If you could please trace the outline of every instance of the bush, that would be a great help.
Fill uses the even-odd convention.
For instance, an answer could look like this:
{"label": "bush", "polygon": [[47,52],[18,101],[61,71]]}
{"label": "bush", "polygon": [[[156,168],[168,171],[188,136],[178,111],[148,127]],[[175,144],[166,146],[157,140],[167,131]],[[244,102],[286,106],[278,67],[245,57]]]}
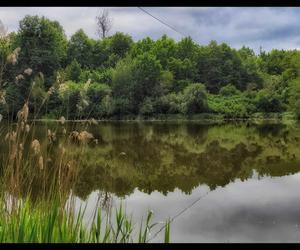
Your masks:
{"label": "bush", "polygon": [[148,116],[153,114],[154,113],[154,109],[153,100],[152,102],[151,98],[146,98],[142,105],[140,109],[140,112],[138,112],[142,115]]}
{"label": "bush", "polygon": [[260,112],[267,112],[265,113],[272,112],[280,112],[284,111],[284,107],[282,102],[281,99],[280,95],[275,92],[271,93],[269,93],[271,92],[266,90],[262,90],[257,93],[257,94],[255,102],[256,102],[257,111]]}
{"label": "bush", "polygon": [[199,83],[194,83],[185,88],[183,94],[182,110],[184,114],[193,114],[206,112],[208,110],[206,89],[204,85]]}
{"label": "bush", "polygon": [[290,111],[291,111],[296,115],[297,119],[300,119],[300,83],[299,79],[294,80],[289,83],[288,93],[289,91],[288,98],[288,107]]}
{"label": "bush", "polygon": [[68,78],[69,79],[76,82],[79,82],[81,73],[82,73],[81,66],[78,62],[74,59],[71,64],[67,66],[66,70]]}
{"label": "bush", "polygon": [[225,118],[243,118],[247,117],[254,112],[255,108],[254,104],[252,103],[251,99],[250,99],[243,95],[226,96],[216,95],[209,95],[208,98],[208,104],[210,111],[214,113],[223,114]]}
{"label": "bush", "polygon": [[241,93],[234,85],[230,84],[227,85],[221,88],[219,94],[222,96],[230,96],[237,95]]}

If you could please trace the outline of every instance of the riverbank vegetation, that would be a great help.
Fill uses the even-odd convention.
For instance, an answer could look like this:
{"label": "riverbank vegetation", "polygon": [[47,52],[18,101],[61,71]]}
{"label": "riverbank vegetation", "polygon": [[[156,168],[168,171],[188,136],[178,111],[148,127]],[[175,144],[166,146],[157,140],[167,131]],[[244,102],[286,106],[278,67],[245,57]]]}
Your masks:
{"label": "riverbank vegetation", "polygon": [[[246,47],[235,49],[224,43],[219,44],[213,41],[206,45],[195,43],[189,36],[177,42],[165,35],[155,41],[148,37],[135,42],[130,35],[121,32],[99,39],[93,39],[87,36],[83,30],[79,30],[68,39],[61,25],[44,17],[27,16],[20,21],[18,31],[1,35],[0,57],[3,65],[0,73],[0,77],[3,82],[1,96],[1,100],[6,102],[1,108],[1,116],[14,119],[32,89],[32,92],[28,101],[29,109],[33,111],[39,110],[38,118],[56,118],[61,115],[69,119],[84,119],[91,117],[98,119],[122,119],[126,117],[138,117],[147,118],[171,115],[187,117],[197,114],[207,114],[231,118],[263,117],[270,113],[287,113],[298,119],[300,114],[300,105],[298,96],[300,95],[300,52],[296,50],[273,50],[269,52],[262,51],[258,54]],[[11,62],[5,64],[6,59]]]}

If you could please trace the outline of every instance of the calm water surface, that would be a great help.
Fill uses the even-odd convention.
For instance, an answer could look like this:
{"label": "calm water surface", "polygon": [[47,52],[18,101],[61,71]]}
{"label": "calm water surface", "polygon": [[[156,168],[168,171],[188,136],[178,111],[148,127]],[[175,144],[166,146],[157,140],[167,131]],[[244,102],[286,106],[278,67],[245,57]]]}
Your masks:
{"label": "calm water surface", "polygon": [[[85,155],[85,163],[80,171],[79,178],[73,191],[78,198],[78,203],[87,205],[87,214],[92,214],[99,197],[103,209],[110,207],[118,207],[121,201],[125,206],[127,213],[132,214],[134,221],[139,222],[149,209],[154,210],[154,222],[165,221],[166,218],[177,216],[171,225],[171,242],[300,242],[300,124],[251,124],[247,123],[215,125],[205,125],[195,122],[104,122],[97,125],[92,125],[88,128],[99,141],[98,145],[91,145]],[[49,125],[40,124],[36,134],[43,134]],[[69,130],[82,125],[69,124]],[[155,237],[152,242],[161,241],[160,237]],[[161,223],[153,232],[160,228]]]}

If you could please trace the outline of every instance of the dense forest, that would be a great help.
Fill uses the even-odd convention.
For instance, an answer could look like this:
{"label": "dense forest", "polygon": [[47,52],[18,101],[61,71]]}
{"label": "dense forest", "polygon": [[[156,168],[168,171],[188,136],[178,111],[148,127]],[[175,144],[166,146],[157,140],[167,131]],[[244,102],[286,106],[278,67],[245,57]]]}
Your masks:
{"label": "dense forest", "polygon": [[62,26],[56,21],[37,16],[26,16],[19,23],[18,31],[0,35],[0,42],[0,90],[0,112],[3,117],[15,117],[25,102],[28,101],[30,110],[40,118],[57,118],[63,115],[68,119],[82,119],[89,118],[102,119],[134,117],[150,118],[159,115],[172,115],[177,114],[187,117],[196,114],[219,114],[226,118],[244,118],[272,113],[288,113],[300,119],[300,50],[273,50],[269,52],[261,51],[257,55],[252,49],[245,47],[235,49],[224,43],[219,44],[213,40],[207,45],[197,44],[189,36],[177,42],[165,35],[155,41],[148,37],[135,42],[130,35],[119,32],[100,39],[89,38],[81,28],[68,39]]}

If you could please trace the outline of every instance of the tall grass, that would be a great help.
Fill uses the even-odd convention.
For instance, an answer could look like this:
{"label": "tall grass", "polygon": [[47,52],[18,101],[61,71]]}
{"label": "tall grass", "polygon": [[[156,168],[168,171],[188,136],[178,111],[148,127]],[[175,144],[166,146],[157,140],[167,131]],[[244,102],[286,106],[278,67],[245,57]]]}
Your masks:
{"label": "tall grass", "polygon": [[[72,198],[72,190],[76,181],[79,169],[82,165],[82,160],[90,143],[96,143],[97,139],[85,129],[78,131],[74,130],[68,133],[65,127],[65,118],[61,117],[54,130],[48,129],[44,136],[43,140],[37,138],[36,133],[35,119],[51,94],[58,88],[60,83],[58,79],[43,97],[41,104],[33,115],[33,121],[29,120],[30,113],[29,106],[30,96],[34,87],[33,82],[29,95],[14,121],[7,120],[7,131],[0,130],[0,143],[6,143],[7,147],[0,154],[0,243],[7,243],[57,243],[61,242],[70,243],[124,243],[133,242],[146,243],[150,232],[156,224],[151,224],[153,213],[149,211],[145,222],[141,221],[141,227],[137,229],[131,218],[127,216],[122,206],[115,210],[115,220],[112,221],[110,213],[102,214],[102,208],[96,209],[90,226],[84,218],[86,210],[81,208],[75,213],[75,204],[69,202]],[[6,105],[5,98],[5,92],[2,88],[2,79],[0,79],[1,105]],[[94,118],[87,123],[95,123]],[[17,50],[13,54],[17,59]],[[0,65],[2,71],[4,66]]]}
{"label": "tall grass", "polygon": [[[136,236],[135,228],[132,221],[124,212],[121,207],[116,209],[116,216],[114,222],[107,222],[106,216],[102,216],[101,208],[100,207],[90,227],[85,224],[84,217],[85,210],[80,209],[77,214],[73,214],[66,210],[61,210],[59,204],[54,203],[50,206],[41,205],[37,206],[33,209],[28,198],[15,210],[10,212],[1,211],[0,218],[0,243],[136,243],[146,243],[148,238],[149,230],[154,224],[150,225],[151,221],[147,219],[144,230],[141,226],[139,230],[139,236],[137,240]],[[148,218],[151,218],[151,212],[148,212]]]}

